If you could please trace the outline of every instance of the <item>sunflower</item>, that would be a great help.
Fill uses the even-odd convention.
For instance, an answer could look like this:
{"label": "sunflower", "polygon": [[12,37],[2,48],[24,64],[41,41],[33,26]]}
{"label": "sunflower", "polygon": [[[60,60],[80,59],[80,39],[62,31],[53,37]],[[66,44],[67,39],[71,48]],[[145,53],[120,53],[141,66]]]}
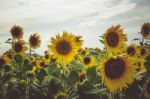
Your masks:
{"label": "sunflower", "polygon": [[87,48],[83,49],[80,49],[81,54],[84,55],[90,55],[91,51],[90,53],[90,50]]}
{"label": "sunflower", "polygon": [[43,68],[47,65],[45,59],[42,58],[36,61],[36,67],[39,68]]}
{"label": "sunflower", "polygon": [[19,26],[14,25],[11,29],[10,31],[13,38],[16,39],[21,39],[23,36],[23,28]]}
{"label": "sunflower", "polygon": [[67,94],[63,92],[59,92],[54,98],[55,99],[67,99]]}
{"label": "sunflower", "polygon": [[40,47],[41,39],[40,40],[40,35],[39,35],[36,33],[35,33],[31,35],[30,34],[29,43],[31,47],[31,48],[35,49],[39,47]]}
{"label": "sunflower", "polygon": [[108,28],[104,35],[104,43],[109,52],[120,52],[124,47],[126,40],[127,42],[126,34],[123,33],[123,27],[122,29],[120,25],[116,25],[118,26],[113,26],[110,28]]}
{"label": "sunflower", "polygon": [[95,57],[91,56],[85,56],[81,58],[81,61],[85,68],[89,68],[95,65]]}
{"label": "sunflower", "polygon": [[27,47],[24,41],[22,40],[20,40],[14,43],[13,44],[13,52],[16,54],[24,54],[27,49]]}
{"label": "sunflower", "polygon": [[132,56],[136,56],[138,52],[138,49],[136,45],[134,44],[129,45],[126,49],[126,51],[127,55]]}
{"label": "sunflower", "polygon": [[4,57],[0,56],[0,68],[2,68],[6,63],[6,61]]}
{"label": "sunflower", "polygon": [[147,98],[145,99],[150,99],[150,79],[148,79],[145,84],[144,87],[144,96]]}
{"label": "sunflower", "polygon": [[137,65],[136,71],[139,72],[147,70],[146,69],[144,65],[145,61],[144,59],[138,59],[136,62],[136,67]]}
{"label": "sunflower", "polygon": [[47,63],[49,63],[51,59],[51,57],[50,53],[45,53],[44,58],[45,59]]}
{"label": "sunflower", "polygon": [[150,23],[144,23],[141,28],[141,33],[144,38],[150,38]]}
{"label": "sunflower", "polygon": [[35,57],[34,56],[30,56],[29,58],[30,62],[35,62]]}
{"label": "sunflower", "polygon": [[57,36],[56,34],[56,38],[53,38],[52,36],[51,41],[52,44],[48,46],[52,52],[52,53],[54,56],[54,58],[56,58],[58,63],[62,63],[66,64],[72,61],[73,59],[74,61],[74,57],[78,54],[79,46],[76,42],[74,36],[71,34],[67,32],[63,32],[63,33],[60,37],[59,33]]}
{"label": "sunflower", "polygon": [[80,72],[79,76],[80,78],[80,82],[83,82],[86,78],[86,72],[82,71],[83,72]]}
{"label": "sunflower", "polygon": [[131,58],[130,60],[128,56],[128,58],[124,56],[118,56],[116,57],[110,57],[109,59],[105,60],[102,62],[101,62],[100,66],[100,70],[102,78],[102,81],[107,87],[111,92],[122,91],[125,87],[126,89],[128,85],[134,82],[133,77],[136,72],[135,69],[135,67],[132,63]]}
{"label": "sunflower", "polygon": [[143,47],[141,48],[140,49],[140,53],[139,53],[142,58],[143,58],[147,57],[150,53],[150,50],[148,48],[144,47]]}
{"label": "sunflower", "polygon": [[79,45],[80,46],[84,45],[83,44],[82,36],[75,36],[75,40]]}

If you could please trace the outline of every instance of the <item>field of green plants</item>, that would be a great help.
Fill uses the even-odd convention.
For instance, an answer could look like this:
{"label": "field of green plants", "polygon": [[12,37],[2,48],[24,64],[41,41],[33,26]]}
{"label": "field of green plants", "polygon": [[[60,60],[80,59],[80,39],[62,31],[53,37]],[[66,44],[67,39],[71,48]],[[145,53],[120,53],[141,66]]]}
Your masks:
{"label": "field of green plants", "polygon": [[23,38],[25,33],[23,28],[17,25],[15,25],[10,28],[10,32],[11,38],[7,38],[9,39],[4,42],[12,47],[0,56],[0,99],[150,99],[150,22],[146,22],[141,24],[141,28],[136,32],[142,35],[138,38],[134,38],[131,43],[127,43],[128,39],[127,35],[124,31],[124,28],[120,25],[114,25],[109,27],[104,31],[103,35],[99,35],[99,41],[104,45],[104,49],[96,48],[83,48],[84,41],[82,36],[73,34],[73,33],[66,31],[61,32],[63,33],[57,34],[51,38],[47,46],[47,50],[41,55],[35,52],[35,49],[39,48],[41,44],[42,40],[41,36],[37,33],[31,34],[27,42]]}

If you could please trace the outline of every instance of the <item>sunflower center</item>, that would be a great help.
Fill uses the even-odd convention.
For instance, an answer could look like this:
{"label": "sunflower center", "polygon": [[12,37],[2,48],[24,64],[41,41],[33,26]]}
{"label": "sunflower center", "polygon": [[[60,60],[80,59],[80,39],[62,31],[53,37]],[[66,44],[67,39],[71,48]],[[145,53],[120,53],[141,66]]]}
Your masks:
{"label": "sunflower center", "polygon": [[3,66],[5,64],[5,60],[4,59],[0,59],[0,66]]}
{"label": "sunflower center", "polygon": [[60,41],[56,44],[56,50],[59,54],[66,55],[70,53],[72,48],[71,47],[70,43],[68,41],[64,40]]}
{"label": "sunflower center", "polygon": [[105,64],[105,74],[108,78],[113,79],[114,79],[118,78],[122,76],[125,70],[125,63],[123,59],[119,58],[115,59],[112,58],[108,60]]}
{"label": "sunflower center", "polygon": [[13,37],[19,37],[20,36],[20,32],[19,28],[15,28],[14,30],[13,28],[11,32]]}
{"label": "sunflower center", "polygon": [[146,89],[149,95],[150,93],[150,81],[149,81],[146,87]]}
{"label": "sunflower center", "polygon": [[106,38],[107,44],[112,47],[116,47],[117,46],[119,42],[119,38],[118,34],[114,32],[110,32],[110,34],[109,32]]}
{"label": "sunflower center", "polygon": [[142,56],[146,54],[146,50],[144,48],[140,50],[142,51],[140,53]]}
{"label": "sunflower center", "polygon": [[84,57],[84,61],[83,59],[84,63],[85,64],[89,64],[91,62],[91,58],[89,57]]}
{"label": "sunflower center", "polygon": [[49,59],[49,55],[45,55],[45,59]]}
{"label": "sunflower center", "polygon": [[15,51],[19,53],[20,51],[21,53],[22,48],[23,50],[22,44],[16,43],[15,46]]}
{"label": "sunflower center", "polygon": [[30,39],[30,43],[32,46],[36,46],[38,42],[37,38],[35,37],[31,37]]}
{"label": "sunflower center", "polygon": [[150,28],[148,26],[144,26],[143,29],[145,35],[148,35],[150,32]]}
{"label": "sunflower center", "polygon": [[45,63],[44,62],[40,62],[40,67],[44,67],[45,65]]}
{"label": "sunflower center", "polygon": [[129,47],[128,49],[127,47],[127,54],[130,55],[134,55],[135,53],[135,49],[133,47]]}

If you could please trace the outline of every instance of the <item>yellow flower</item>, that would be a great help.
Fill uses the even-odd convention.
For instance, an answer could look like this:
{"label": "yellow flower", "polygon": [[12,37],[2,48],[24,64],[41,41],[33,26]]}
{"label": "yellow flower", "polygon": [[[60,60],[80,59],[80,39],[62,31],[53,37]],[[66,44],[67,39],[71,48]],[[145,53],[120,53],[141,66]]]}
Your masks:
{"label": "yellow flower", "polygon": [[126,51],[127,55],[132,56],[136,56],[138,52],[138,47],[134,44],[129,45],[126,49]]}
{"label": "yellow flower", "polygon": [[90,55],[90,50],[86,48],[84,49],[80,49],[81,54],[87,56],[85,55]]}
{"label": "yellow flower", "polygon": [[108,28],[104,35],[104,43],[106,48],[107,48],[110,53],[114,53],[121,52],[125,45],[126,40],[127,42],[126,34],[124,34],[123,29],[120,25],[116,25],[118,26],[113,26],[110,28]]}
{"label": "yellow flower", "polygon": [[140,47],[140,49],[139,53],[142,58],[143,58],[147,57],[150,53],[150,50],[148,48],[144,47]]}
{"label": "yellow flower", "polygon": [[86,72],[82,71],[83,72],[80,72],[79,76],[80,78],[80,82],[83,82],[86,78]]}
{"label": "yellow flower", "polygon": [[51,50],[54,57],[55,58],[56,58],[58,63],[62,63],[66,64],[72,61],[73,59],[74,61],[74,57],[78,54],[79,47],[75,40],[74,36],[73,35],[68,33],[69,32],[62,32],[64,33],[60,36],[59,34],[55,36],[57,37],[53,38],[52,36],[51,41],[51,45],[49,45],[50,50]]}
{"label": "yellow flower", "polygon": [[82,36],[75,36],[75,40],[79,45],[80,46],[84,45],[83,44]]}
{"label": "yellow flower", "polygon": [[138,59],[136,62],[136,66],[137,66],[136,70],[137,72],[146,71],[146,69],[144,65],[145,61],[143,58],[142,59]]}
{"label": "yellow flower", "polygon": [[35,60],[36,60],[34,56],[30,56],[29,58],[30,62],[35,62]]}
{"label": "yellow flower", "polygon": [[85,57],[81,57],[81,61],[85,68],[89,68],[95,65],[95,57],[91,56],[83,56]]}
{"label": "yellow flower", "polygon": [[67,99],[67,94],[63,92],[59,92],[54,98],[55,99]]}
{"label": "yellow flower", "polygon": [[144,23],[141,28],[141,34],[142,34],[144,38],[150,38],[150,23],[148,22],[146,23]]}
{"label": "yellow flower", "polygon": [[29,42],[29,43],[31,47],[31,48],[35,49],[39,47],[40,47],[41,42],[40,35],[39,35],[36,33],[32,34],[34,35],[30,35]]}
{"label": "yellow flower", "polygon": [[144,96],[147,98],[145,99],[150,99],[150,79],[148,79],[145,84],[144,87]]}
{"label": "yellow flower", "polygon": [[16,39],[21,39],[23,36],[23,28],[19,26],[14,25],[11,29],[10,31],[13,38]]}
{"label": "yellow flower", "polygon": [[22,40],[20,40],[14,43],[13,44],[13,52],[16,54],[22,54],[20,55],[24,54],[27,49],[27,47],[24,41]]}
{"label": "yellow flower", "polygon": [[136,71],[135,72],[135,67],[132,63],[132,60],[124,56],[118,56],[116,57],[110,57],[109,59],[105,60],[102,62],[101,62],[100,66],[100,70],[102,78],[102,81],[107,87],[111,92],[121,91],[126,88],[129,87],[127,86],[133,83],[133,76],[135,75]]}
{"label": "yellow flower", "polygon": [[39,68],[43,68],[47,65],[45,59],[42,58],[36,61],[36,67]]}

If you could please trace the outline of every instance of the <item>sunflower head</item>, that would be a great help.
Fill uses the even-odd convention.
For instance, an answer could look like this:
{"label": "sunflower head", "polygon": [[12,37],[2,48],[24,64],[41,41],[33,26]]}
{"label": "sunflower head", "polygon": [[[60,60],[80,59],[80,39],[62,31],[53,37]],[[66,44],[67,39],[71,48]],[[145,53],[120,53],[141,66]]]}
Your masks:
{"label": "sunflower head", "polygon": [[16,42],[13,44],[13,52],[16,54],[24,54],[27,49],[27,47],[24,41],[22,40],[20,40]]}
{"label": "sunflower head", "polygon": [[146,57],[150,54],[150,50],[148,48],[144,47],[143,47],[141,48],[140,49],[140,53],[139,53],[141,57],[145,58]]}
{"label": "sunflower head", "polygon": [[81,54],[84,55],[89,55],[90,54],[90,50],[87,48],[83,49],[81,49]]}
{"label": "sunflower head", "polygon": [[36,33],[32,34],[34,35],[30,35],[29,42],[29,43],[31,47],[31,48],[35,49],[39,47],[40,47],[41,39],[40,40],[40,35],[39,35]]}
{"label": "sunflower head", "polygon": [[35,62],[35,57],[34,56],[30,56],[29,58],[30,62]]}
{"label": "sunflower head", "polygon": [[63,92],[59,92],[54,98],[55,99],[67,99],[67,94]]}
{"label": "sunflower head", "polygon": [[84,45],[83,44],[82,36],[75,36],[75,40],[79,45],[80,46]]}
{"label": "sunflower head", "polygon": [[52,37],[51,39],[51,43],[53,44],[49,45],[49,47],[51,50],[53,55],[57,60],[58,63],[62,63],[66,64],[72,61],[73,59],[74,61],[74,57],[78,54],[79,47],[80,46],[76,43],[75,38],[72,34],[65,32],[64,31],[62,35],[57,34],[55,38]]}
{"label": "sunflower head", "polygon": [[146,70],[144,65],[145,61],[144,59],[139,59],[138,61],[137,59],[136,66],[137,66],[136,71],[138,72],[145,71]]}
{"label": "sunflower head", "polygon": [[134,44],[132,44],[128,46],[126,50],[127,55],[131,56],[135,56],[137,53],[137,49],[138,49],[136,45]]}
{"label": "sunflower head", "polygon": [[23,28],[19,26],[14,25],[11,29],[10,31],[13,38],[16,39],[21,39],[23,36]]}
{"label": "sunflower head", "polygon": [[141,33],[144,38],[150,38],[150,23],[144,23],[141,28]]}
{"label": "sunflower head", "polygon": [[133,78],[132,78],[134,75],[136,71],[135,70],[135,66],[132,65],[130,59],[129,59],[124,56],[119,56],[115,57],[111,57],[108,59],[102,62],[101,61],[100,70],[102,76],[102,80],[103,82],[111,92],[119,91],[123,91],[121,90],[125,88],[130,84],[133,83]]}
{"label": "sunflower head", "polygon": [[79,75],[80,79],[80,82],[83,82],[86,78],[86,72],[82,71]]}
{"label": "sunflower head", "polygon": [[83,65],[85,68],[89,68],[95,65],[95,57],[91,56],[85,56],[81,58],[81,61]]}
{"label": "sunflower head", "polygon": [[150,98],[150,79],[148,79],[145,84],[144,87],[144,96],[148,99]]}
{"label": "sunflower head", "polygon": [[127,40],[126,36],[123,32],[123,30],[120,25],[116,25],[118,26],[113,26],[110,28],[108,28],[104,35],[104,42],[105,46],[108,50],[110,52],[114,52],[112,53],[116,52],[115,53],[119,51],[119,53],[122,48],[123,50],[123,48],[125,44],[124,44]]}

